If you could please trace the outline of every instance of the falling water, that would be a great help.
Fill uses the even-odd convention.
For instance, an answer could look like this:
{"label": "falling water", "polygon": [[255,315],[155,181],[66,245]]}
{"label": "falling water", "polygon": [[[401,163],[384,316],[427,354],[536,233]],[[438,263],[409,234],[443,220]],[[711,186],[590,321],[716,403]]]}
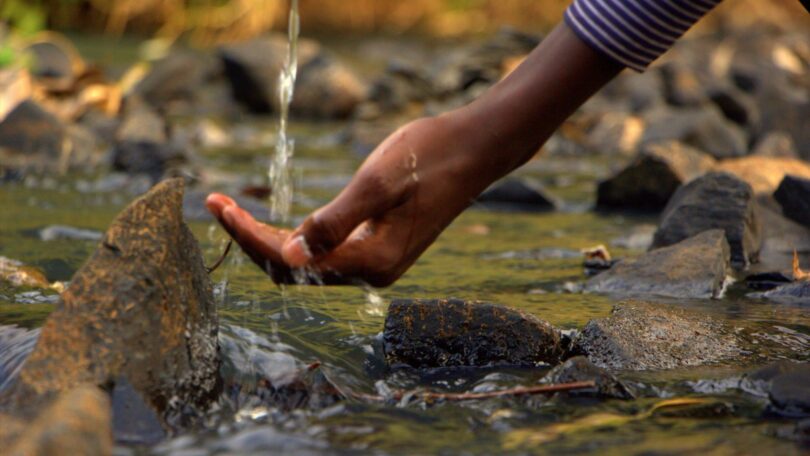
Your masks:
{"label": "falling water", "polygon": [[288,27],[288,45],[286,58],[279,77],[279,97],[280,115],[278,136],[274,154],[269,171],[269,179],[272,190],[270,200],[271,212],[270,216],[272,221],[285,222],[289,219],[293,193],[290,164],[294,151],[294,140],[287,135],[290,102],[292,101],[297,73],[297,45],[300,29],[300,23],[298,11],[298,0],[291,0]]}

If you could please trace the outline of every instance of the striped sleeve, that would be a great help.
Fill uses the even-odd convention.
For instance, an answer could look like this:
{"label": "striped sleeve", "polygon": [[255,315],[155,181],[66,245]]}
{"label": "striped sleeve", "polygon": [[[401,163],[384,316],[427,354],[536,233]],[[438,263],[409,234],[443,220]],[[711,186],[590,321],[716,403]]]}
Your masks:
{"label": "striped sleeve", "polygon": [[581,39],[600,52],[626,66],[641,72],[653,61],[665,52],[697,21],[722,0],[575,0],[565,11],[565,21]]}

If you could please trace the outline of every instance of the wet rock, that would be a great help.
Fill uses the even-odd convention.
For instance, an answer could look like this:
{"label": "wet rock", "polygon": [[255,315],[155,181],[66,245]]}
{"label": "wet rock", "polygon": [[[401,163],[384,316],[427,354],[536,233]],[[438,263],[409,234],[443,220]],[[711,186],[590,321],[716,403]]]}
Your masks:
{"label": "wet rock", "polygon": [[111,392],[112,426],[116,442],[125,444],[146,445],[152,445],[161,441],[167,435],[162,426],[160,418],[144,399],[125,378],[122,377],[116,380]]}
{"label": "wet rock", "polygon": [[559,333],[548,323],[521,311],[494,304],[455,299],[443,300],[403,300],[393,300],[389,307],[383,336],[385,357],[390,365],[407,365],[417,368],[427,368],[463,366],[518,365],[535,365],[539,363],[557,364],[562,352]]}
{"label": "wet rock", "polygon": [[799,281],[779,286],[762,294],[762,297],[782,302],[805,304],[810,304],[810,281]]}
{"label": "wet rock", "polygon": [[96,251],[73,277],[61,300],[43,325],[39,341],[21,371],[18,380],[0,399],[3,409],[15,411],[33,407],[49,396],[87,384],[107,386],[124,377],[166,424],[172,416],[189,415],[208,406],[220,389],[216,310],[211,286],[197,243],[182,219],[183,182],[179,178],[160,183],[148,193],[135,201],[116,217]]}
{"label": "wet rock", "polygon": [[575,349],[583,353],[597,366],[613,369],[644,370],[670,369],[712,363],[735,356],[740,352],[737,339],[730,330],[708,316],[661,304],[654,304],[638,301],[625,301],[615,305],[609,317],[589,321],[575,342]]}
{"label": "wet rock", "polygon": [[644,146],[637,157],[619,173],[599,183],[597,191],[597,207],[601,209],[619,209],[649,211],[661,211],[679,186],[707,172],[714,164],[714,160],[701,152],[678,142],[672,141]]}
{"label": "wet rock", "polygon": [[[13,444],[8,454],[13,455],[51,455],[60,454],[83,455],[103,455],[112,454],[113,445],[109,399],[106,393],[95,386],[83,384],[60,394],[51,405],[44,409],[32,423],[25,425],[24,429]],[[10,440],[5,440],[6,446]]]}
{"label": "wet rock", "polygon": [[39,238],[44,241],[63,240],[99,241],[102,237],[102,233],[97,231],[84,229],[61,225],[51,225],[38,231]]}
{"label": "wet rock", "polygon": [[770,402],[769,411],[782,416],[793,417],[810,417],[810,363],[779,362],[764,368],[752,374],[750,378],[770,382],[769,395]]}
{"label": "wet rock", "polygon": [[708,298],[717,297],[722,293],[726,277],[729,273],[729,247],[722,230],[708,230],[673,245],[648,252],[639,258],[621,260],[610,269],[590,279],[585,286],[585,290],[589,292],[629,295],[652,295],[685,298]]}
{"label": "wet rock", "polygon": [[29,168],[37,171],[56,170],[60,158],[63,152],[63,143],[65,136],[65,127],[58,119],[32,100],[27,100],[18,104],[0,123],[0,167],[19,168]]}
{"label": "wet rock", "polygon": [[[364,95],[364,87],[353,73],[332,57],[324,52],[317,43],[307,40],[300,40],[298,46],[299,69],[292,108],[293,112],[311,116],[324,117],[344,117],[351,113]],[[224,46],[219,51],[219,55],[224,65],[225,74],[230,84],[234,98],[255,113],[267,113],[276,111],[278,107],[278,75],[283,66],[286,56],[287,42],[286,38],[278,34],[268,37],[255,39],[247,42]]]}
{"label": "wet rock", "polygon": [[791,136],[782,132],[770,132],[757,142],[753,149],[752,155],[757,156],[769,157],[798,158],[799,156],[795,144]]}
{"label": "wet rock", "polygon": [[762,244],[762,228],[758,217],[756,200],[751,186],[730,174],[713,172],[694,180],[679,188],[672,197],[663,212],[659,228],[654,237],[651,249],[657,249],[675,244],[704,231],[714,229],[724,229],[728,241],[731,265],[736,269],[743,269],[756,260]]}
{"label": "wet rock", "polygon": [[792,280],[784,274],[780,272],[766,272],[764,273],[759,273],[750,275],[745,278],[745,281],[749,289],[768,291],[791,282]]}
{"label": "wet rock", "polygon": [[786,175],[782,181],[774,194],[774,198],[781,205],[784,215],[793,220],[807,227],[810,227],[810,179]]}
{"label": "wet rock", "polygon": [[645,113],[644,119],[647,126],[640,142],[644,144],[669,140],[676,140],[705,152],[715,158],[721,159],[744,156],[748,151],[748,142],[746,133],[742,128],[727,120],[717,108],[707,106],[700,108],[688,108],[674,109],[658,107]]}
{"label": "wet rock", "polygon": [[750,156],[741,158],[722,161],[716,166],[716,170],[733,174],[751,185],[755,193],[759,195],[770,195],[774,193],[786,175],[790,175],[810,180],[810,164],[797,159],[773,157]]}
{"label": "wet rock", "polygon": [[476,205],[495,210],[514,211],[526,211],[533,212],[554,210],[557,204],[553,197],[549,196],[545,190],[539,183],[526,179],[507,178],[494,184],[486,190],[475,200]]}
{"label": "wet rock", "polygon": [[543,378],[542,382],[553,384],[588,381],[594,381],[596,385],[592,388],[572,391],[564,393],[569,396],[576,397],[582,396],[603,398],[632,399],[636,396],[630,387],[624,384],[608,371],[595,365],[584,356],[576,356],[566,361],[553,369]]}
{"label": "wet rock", "polygon": [[58,291],[62,291],[62,285],[57,283],[51,284],[39,269],[26,265],[19,261],[0,256],[0,283],[7,283],[14,287],[21,287],[40,288],[45,289],[50,288]]}

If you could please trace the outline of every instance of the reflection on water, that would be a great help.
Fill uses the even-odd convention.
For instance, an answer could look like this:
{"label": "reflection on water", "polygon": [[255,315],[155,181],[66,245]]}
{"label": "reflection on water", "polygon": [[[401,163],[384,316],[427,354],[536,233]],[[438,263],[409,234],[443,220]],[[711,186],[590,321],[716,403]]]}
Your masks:
{"label": "reflection on water", "polygon": [[[544,369],[455,370],[425,374],[387,370],[381,358],[379,338],[388,301],[400,297],[454,297],[487,300],[524,309],[563,328],[581,328],[588,320],[607,315],[612,305],[609,297],[560,292],[563,283],[583,280],[579,249],[628,235],[634,226],[656,222],[650,219],[598,215],[593,213],[507,214],[470,210],[463,214],[396,285],[382,291],[348,287],[289,287],[282,291],[235,248],[227,262],[213,274],[219,305],[225,378],[247,390],[262,377],[284,385],[305,367],[320,361],[322,373],[342,390],[378,394],[421,387],[439,391],[482,391],[536,383],[545,373]],[[722,365],[659,372],[622,374],[623,379],[640,384],[645,397],[632,402],[527,398],[506,398],[445,404],[407,403],[366,403],[353,399],[337,404],[294,411],[246,396],[235,402],[229,399],[207,429],[176,437],[150,450],[158,454],[189,452],[267,452],[317,454],[351,450],[390,453],[501,453],[506,443],[521,435],[598,413],[636,415],[664,397],[705,394],[733,407],[734,413],[709,416],[651,416],[616,427],[586,428],[532,448],[516,447],[515,452],[569,452],[591,450],[621,454],[650,451],[707,453],[799,453],[795,444],[774,437],[787,423],[762,419],[765,397],[739,379],[744,372],[777,358],[810,360],[810,312],[805,308],[748,299],[735,290],[723,301],[667,301],[718,317],[735,328],[751,354]],[[56,179],[43,188],[41,181],[3,185],[0,202],[6,209],[0,216],[0,254],[43,269],[49,281],[69,277],[95,248],[94,241],[56,239],[47,242],[27,233],[55,224],[102,231],[133,195],[84,185],[95,177]],[[8,376],[33,339],[2,334],[35,334],[21,328],[38,328],[54,304],[17,298],[30,290],[0,289],[0,378]],[[329,183],[329,176],[348,176],[358,164],[347,150],[301,147],[296,167],[304,182],[301,201],[323,204],[339,189]],[[575,206],[583,206],[596,175],[573,174],[580,187],[557,189],[543,167],[536,164],[523,171],[545,182]],[[207,223],[190,224],[209,263],[221,254],[225,235]],[[242,174],[247,181],[263,173],[254,160],[231,161],[224,152],[207,156],[213,166]],[[301,216],[313,208],[300,202],[293,207],[293,216]],[[260,159],[264,151],[232,151]],[[612,252],[617,258],[634,253],[618,247]],[[487,230],[468,228],[483,225]]]}

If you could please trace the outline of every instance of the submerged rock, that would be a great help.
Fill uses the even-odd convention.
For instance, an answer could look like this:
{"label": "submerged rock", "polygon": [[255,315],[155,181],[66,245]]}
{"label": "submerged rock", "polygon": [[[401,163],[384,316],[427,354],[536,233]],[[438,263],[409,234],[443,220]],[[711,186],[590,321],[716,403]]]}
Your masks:
{"label": "submerged rock", "polygon": [[670,198],[681,185],[709,171],[714,164],[714,160],[710,156],[676,141],[646,145],[634,160],[617,174],[599,183],[597,191],[597,207],[603,209],[619,209],[649,211],[659,211],[665,207]]}
{"label": "submerged rock", "polygon": [[458,366],[535,365],[541,363],[557,364],[562,352],[559,332],[548,323],[522,311],[494,304],[456,299],[438,300],[393,300],[389,307],[383,336],[385,357],[390,365],[407,365],[417,368],[429,368]]}
{"label": "submerged rock", "polygon": [[810,304],[810,281],[798,281],[777,287],[762,294],[762,297],[778,301],[805,304]]}
{"label": "submerged rock", "polygon": [[729,246],[731,265],[736,269],[744,269],[749,263],[756,260],[762,244],[762,228],[758,217],[756,201],[751,186],[730,174],[712,172],[688,183],[677,190],[664,210],[659,228],[655,234],[651,248],[655,249],[672,245],[709,229],[724,229]]}
{"label": "submerged rock", "polygon": [[609,317],[593,320],[588,323],[574,343],[574,350],[583,353],[597,366],[613,369],[644,370],[669,369],[711,363],[732,357],[740,353],[737,339],[730,330],[708,316],[669,306],[638,301],[625,301],[615,305]]}
{"label": "submerged rock", "polygon": [[476,205],[494,210],[515,211],[550,211],[555,209],[557,205],[553,197],[549,196],[545,190],[539,183],[525,179],[508,178],[494,184],[486,190],[475,200]]}
{"label": "submerged rock", "polygon": [[810,228],[810,179],[786,175],[782,181],[774,194],[774,198],[781,205],[784,215],[793,220],[805,226]]}
{"label": "submerged rock", "polygon": [[768,410],[772,413],[782,416],[793,417],[810,417],[810,364],[787,361],[779,361],[759,369],[747,376],[750,380],[764,382],[767,386],[770,402]]}
{"label": "submerged rock", "polygon": [[160,183],[148,193],[135,201],[116,217],[96,251],[74,276],[56,308],[43,325],[36,347],[24,365],[17,381],[0,399],[3,409],[18,412],[30,409],[53,395],[87,384],[109,387],[124,378],[166,424],[174,416],[192,414],[207,407],[220,390],[216,308],[211,285],[196,241],[182,219],[183,182],[179,178]]}
{"label": "submerged rock", "polygon": [[648,252],[640,257],[619,261],[610,269],[592,278],[586,283],[585,290],[591,292],[630,295],[653,295],[683,298],[708,298],[717,297],[722,293],[726,277],[729,273],[729,248],[723,230],[709,230],[673,245]]}
{"label": "submerged rock", "polygon": [[635,395],[630,387],[624,384],[608,371],[595,365],[584,356],[576,356],[555,367],[543,378],[542,382],[553,384],[587,381],[595,381],[595,387],[587,389],[574,390],[564,394],[574,397],[586,396],[591,397],[625,399],[633,399]]}

